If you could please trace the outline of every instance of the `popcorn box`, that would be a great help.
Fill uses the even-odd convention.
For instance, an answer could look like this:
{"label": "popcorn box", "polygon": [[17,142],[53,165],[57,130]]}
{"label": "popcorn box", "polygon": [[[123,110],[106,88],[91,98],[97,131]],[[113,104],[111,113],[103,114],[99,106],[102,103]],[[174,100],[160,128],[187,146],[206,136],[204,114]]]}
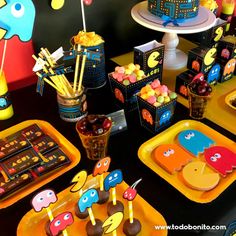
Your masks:
{"label": "popcorn box", "polygon": [[218,50],[214,47],[210,48],[206,47],[196,47],[196,48],[189,50],[188,55],[187,68],[197,73],[200,72],[205,73],[203,74],[207,73],[215,62],[216,52]]}
{"label": "popcorn box", "polygon": [[[153,81],[156,78],[152,77],[147,77],[138,81],[134,83],[128,84],[130,85],[125,85],[119,82],[115,79],[112,77],[112,73],[109,73],[108,76],[112,93],[117,105],[120,107],[130,111],[136,109],[137,107],[137,94],[143,86],[144,86],[148,83]],[[161,77],[162,76],[158,77],[161,78]]]}
{"label": "popcorn box", "polygon": [[226,25],[227,22],[219,18],[217,18],[215,25],[211,28],[207,30],[200,33],[194,34],[194,37],[196,41],[202,45],[209,47],[217,47],[218,44],[220,40],[224,36]]}
{"label": "popcorn box", "polygon": [[82,48],[86,48],[89,51],[100,53],[100,60],[91,60],[87,59],[85,65],[84,73],[83,78],[83,86],[87,88],[98,88],[104,86],[106,83],[106,77],[105,62],[105,58],[104,45],[102,42],[101,44],[94,46],[82,46]]}
{"label": "popcorn box", "polygon": [[222,83],[229,80],[233,78],[236,68],[236,58],[233,58],[229,59],[229,60],[225,62],[224,60],[217,59],[218,64],[219,62],[220,68],[220,73],[219,80],[218,82]]}
{"label": "popcorn box", "polygon": [[188,92],[187,88],[188,84],[192,82],[193,78],[198,74],[190,70],[188,70],[183,72],[178,75],[177,74],[176,81],[175,92],[182,96],[186,98],[188,98]]}
{"label": "popcorn box", "polygon": [[139,64],[141,68],[144,72],[146,76],[156,77],[161,74],[162,74],[163,69],[164,51],[164,45],[160,43],[159,43],[155,40],[149,42],[139,46],[134,47],[134,64]]}
{"label": "popcorn box", "polygon": [[229,35],[220,40],[217,49],[217,58],[218,58],[222,60],[226,61],[232,58],[236,58],[236,37],[231,35]]}
{"label": "popcorn box", "polygon": [[156,107],[143,99],[138,95],[137,98],[138,104],[138,108],[141,126],[142,126],[153,133],[155,133],[159,131],[169,125],[170,125],[171,121],[172,121],[176,105],[177,99],[177,98],[174,99],[158,107]]}

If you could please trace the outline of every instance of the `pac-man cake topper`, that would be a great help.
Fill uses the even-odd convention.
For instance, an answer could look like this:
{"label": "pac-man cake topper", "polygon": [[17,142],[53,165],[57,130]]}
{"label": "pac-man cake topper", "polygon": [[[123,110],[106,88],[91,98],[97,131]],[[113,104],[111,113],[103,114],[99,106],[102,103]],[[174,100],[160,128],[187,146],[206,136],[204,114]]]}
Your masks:
{"label": "pac-man cake topper", "polygon": [[105,234],[113,233],[114,236],[114,233],[113,232],[118,228],[122,221],[124,216],[123,213],[124,212],[117,212],[115,213],[106,219],[103,223],[102,228],[105,228],[104,231]]}
{"label": "pac-man cake topper", "polygon": [[236,168],[236,153],[232,152],[231,150],[225,147],[221,146],[214,146],[209,148],[204,151],[205,161],[206,159],[207,164],[223,176],[225,176],[229,173],[233,171],[233,168]]}
{"label": "pac-man cake topper", "polygon": [[102,174],[107,172],[109,168],[111,162],[111,158],[110,157],[107,157],[100,159],[95,165],[93,172],[93,175],[94,177],[98,175],[102,175]]}
{"label": "pac-man cake topper", "polygon": [[71,181],[71,183],[73,183],[75,184],[71,187],[70,192],[75,193],[73,192],[77,192],[81,190],[82,190],[82,189],[85,184],[87,180],[87,171],[83,170],[81,171],[75,175]]}
{"label": "pac-man cake topper", "polygon": [[141,179],[138,180],[132,185],[126,189],[123,195],[123,198],[128,200],[129,201],[133,201],[137,194],[137,190],[135,189],[138,184],[143,180]]}
{"label": "pac-man cake topper", "polygon": [[40,212],[43,208],[48,208],[50,205],[51,204],[56,202],[57,201],[57,197],[54,191],[50,189],[45,189],[47,190],[44,190],[35,195],[32,200],[31,203],[33,207],[36,212]]}
{"label": "pac-man cake topper", "polygon": [[109,192],[110,188],[116,187],[116,185],[121,183],[123,180],[123,178],[122,171],[118,169],[113,171],[112,171],[109,175],[108,174],[104,180],[104,187],[107,192],[108,190]]}
{"label": "pac-man cake topper", "polygon": [[217,63],[213,65],[209,72],[207,76],[207,81],[209,84],[213,84],[217,82],[219,80],[220,74],[221,69],[219,64]]}
{"label": "pac-man cake topper", "polygon": [[182,168],[184,166],[191,161],[194,157],[194,156],[190,154],[180,147],[179,145],[175,144],[162,144],[154,149],[152,155],[152,157],[157,164],[159,165],[169,173],[173,175],[175,171],[180,171]]}
{"label": "pac-man cake topper", "polygon": [[224,76],[226,76],[234,73],[236,64],[236,59],[234,58],[233,58],[229,60],[226,64],[224,68],[223,75]]}
{"label": "pac-man cake topper", "polygon": [[207,191],[212,189],[216,187],[219,182],[220,178],[220,177],[218,173],[210,173],[206,171],[205,172],[206,167],[206,163],[201,161],[196,161],[194,162],[188,163],[183,169],[182,173],[185,184],[191,188],[194,189],[201,191]]}
{"label": "pac-man cake topper", "polygon": [[203,60],[204,64],[204,65],[208,66],[212,65],[215,61],[216,50],[217,52],[216,48],[212,47],[214,48],[209,49],[205,55]]}
{"label": "pac-man cake topper", "polygon": [[2,0],[0,6],[0,39],[4,38],[5,39],[7,40],[11,38],[15,35],[17,35],[21,41],[25,42],[30,40],[32,36],[33,29],[35,17],[35,7],[32,1],[33,0]]}
{"label": "pac-man cake topper", "polygon": [[199,153],[203,153],[204,151],[204,149],[208,148],[215,143],[214,141],[207,136],[201,132],[196,130],[184,130],[178,134],[178,140],[180,145],[185,149],[191,153],[196,156],[198,156]]}
{"label": "pac-man cake topper", "polygon": [[63,212],[55,217],[50,223],[49,228],[52,236],[58,236],[62,231],[64,235],[69,235],[65,233],[67,226],[70,226],[74,221],[73,216],[71,212]]}
{"label": "pac-man cake topper", "polygon": [[96,189],[92,188],[93,189],[90,189],[83,193],[83,194],[80,198],[78,202],[78,206],[80,211],[83,212],[88,208],[91,208],[93,204],[98,202],[99,198],[98,193]]}

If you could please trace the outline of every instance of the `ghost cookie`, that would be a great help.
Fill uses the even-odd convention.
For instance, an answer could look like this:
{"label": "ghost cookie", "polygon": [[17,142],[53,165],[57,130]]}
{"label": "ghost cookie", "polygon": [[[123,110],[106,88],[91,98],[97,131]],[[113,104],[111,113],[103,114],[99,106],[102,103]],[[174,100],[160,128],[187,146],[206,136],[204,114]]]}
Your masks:
{"label": "ghost cookie", "polygon": [[180,171],[184,165],[185,165],[193,159],[193,156],[191,155],[176,144],[165,144],[158,146],[153,152],[153,157],[154,161],[169,173],[173,175],[175,171]]}
{"label": "ghost cookie", "polygon": [[204,153],[205,159],[208,165],[211,167],[223,176],[226,176],[226,174],[232,172],[233,168],[235,168],[236,166],[236,154],[227,148],[222,146],[213,146],[213,147],[206,149]]}
{"label": "ghost cookie", "polygon": [[201,161],[197,161],[188,164],[184,167],[182,171],[182,175],[184,180],[184,183],[191,188],[194,189],[201,191],[207,191],[212,189],[216,187],[219,182],[220,178],[219,174],[217,173],[209,173],[205,171],[206,165],[206,163]]}
{"label": "ghost cookie", "polygon": [[178,134],[178,141],[182,147],[191,153],[196,156],[198,156],[199,153],[203,153],[205,149],[209,147],[214,144],[214,141],[199,131],[195,130],[184,130]]}

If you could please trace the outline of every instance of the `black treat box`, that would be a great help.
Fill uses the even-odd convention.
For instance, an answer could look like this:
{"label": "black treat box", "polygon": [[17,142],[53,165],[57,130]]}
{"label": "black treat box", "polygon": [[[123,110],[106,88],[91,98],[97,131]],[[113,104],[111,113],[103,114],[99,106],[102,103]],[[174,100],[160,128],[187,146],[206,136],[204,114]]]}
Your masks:
{"label": "black treat box", "polygon": [[222,39],[225,33],[226,23],[227,23],[226,21],[219,18],[218,17],[214,26],[207,30],[193,35],[194,41],[195,41],[201,45],[209,47],[217,47],[218,43],[219,43],[220,39]]}
{"label": "black treat box", "polygon": [[193,78],[198,74],[190,70],[188,70],[183,72],[178,75],[177,74],[176,81],[175,92],[186,98],[188,98],[188,92],[187,88],[188,84],[192,82]]}
{"label": "black treat box", "polygon": [[164,53],[164,45],[160,43],[159,43],[155,40],[154,40],[139,46],[135,47],[134,48],[134,64],[139,64],[141,69],[142,70],[143,70],[146,76],[149,77],[155,77],[160,74],[162,74],[163,69]]}
{"label": "black treat box", "polygon": [[150,76],[140,80],[134,83],[132,83],[127,86],[122,84],[112,77],[112,73],[111,72],[108,76],[112,93],[117,105],[127,111],[131,111],[136,109],[137,107],[137,94],[141,89],[143,87],[148,83],[153,81],[155,79],[159,79],[160,81],[162,77],[160,73],[154,77]]}
{"label": "black treat box", "polygon": [[141,126],[142,126],[153,133],[159,132],[161,130],[170,125],[173,118],[177,100],[177,98],[173,99],[167,103],[164,104],[158,107],[155,106],[149,103],[143,99],[139,96],[137,96],[138,105],[138,109],[140,120]]}
{"label": "black treat box", "polygon": [[227,81],[233,78],[235,72],[236,64],[236,59],[234,58],[232,58],[226,61],[224,60],[217,59],[217,63],[219,63],[221,68],[220,72],[220,76],[218,82],[222,83],[223,82]]}
{"label": "black treat box", "polygon": [[232,58],[236,58],[236,37],[231,35],[228,35],[219,41],[217,49],[217,58],[218,58],[224,61],[227,61]]}
{"label": "black treat box", "polygon": [[200,72],[205,73],[203,74],[207,73],[215,62],[216,53],[217,49],[214,47],[210,48],[206,47],[197,47],[190,50],[189,49],[188,55],[187,68],[197,73]]}

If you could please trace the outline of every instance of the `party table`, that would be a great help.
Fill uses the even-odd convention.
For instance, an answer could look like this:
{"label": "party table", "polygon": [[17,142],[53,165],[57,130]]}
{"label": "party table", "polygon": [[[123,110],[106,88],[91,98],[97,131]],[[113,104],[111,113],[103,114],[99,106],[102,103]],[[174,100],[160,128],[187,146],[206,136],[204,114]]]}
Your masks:
{"label": "party table", "polygon": [[[126,112],[126,118],[128,126],[127,130],[110,136],[108,151],[112,160],[110,170],[120,168],[123,172],[123,178],[128,185],[133,184],[138,179],[142,178],[142,182],[137,187],[138,194],[143,198],[164,217],[168,225],[211,225],[227,225],[235,219],[236,211],[236,204],[235,200],[236,188],[235,183],[231,184],[223,193],[212,202],[204,204],[197,203],[188,199],[141,162],[137,153],[140,146],[155,135],[140,127],[140,124],[137,110],[130,112]],[[23,121],[35,119],[47,121],[75,146],[81,152],[81,159],[78,165],[39,189],[40,190],[47,188],[54,189],[57,194],[69,186],[71,179],[80,170],[85,169],[91,173],[95,163],[87,158],[84,150],[75,129],[75,124],[66,122],[61,120],[58,114],[57,107],[56,94],[54,90],[48,87],[45,90],[43,96],[41,96],[35,92],[35,85],[11,92],[11,96],[15,114],[11,119],[4,121],[0,121],[0,131],[6,129]],[[36,191],[8,207],[0,210],[0,218],[1,236],[10,236],[16,235],[16,231],[18,224],[23,216],[32,208],[30,202]],[[102,114],[107,114],[119,110],[112,99],[109,82],[103,87],[96,90],[88,90],[87,95],[88,109],[89,113]],[[184,231],[169,230],[168,235],[222,235],[225,230],[214,231],[210,231],[195,229],[196,230]],[[207,119],[202,120],[202,122],[228,138],[235,142],[236,138],[234,134],[228,130],[223,128]],[[180,103],[177,103],[173,124],[185,119],[191,119],[188,115],[188,109]],[[117,64],[110,60],[106,62],[107,68],[107,72],[111,72]]]}

